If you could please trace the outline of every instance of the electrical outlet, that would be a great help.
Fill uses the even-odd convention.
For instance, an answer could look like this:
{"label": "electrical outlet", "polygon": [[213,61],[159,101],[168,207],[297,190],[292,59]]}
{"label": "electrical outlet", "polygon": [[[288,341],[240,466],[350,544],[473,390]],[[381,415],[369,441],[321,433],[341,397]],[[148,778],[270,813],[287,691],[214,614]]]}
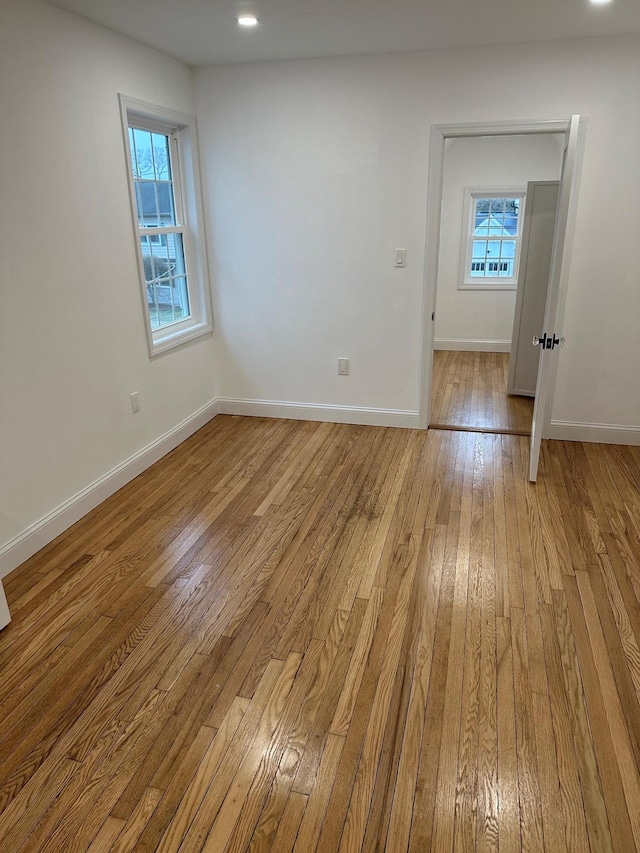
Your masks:
{"label": "electrical outlet", "polygon": [[345,376],[349,374],[349,358],[338,358],[338,375],[342,375]]}
{"label": "electrical outlet", "polygon": [[138,392],[133,392],[130,396],[131,405],[132,413],[137,413],[140,409],[140,404],[139,399]]}

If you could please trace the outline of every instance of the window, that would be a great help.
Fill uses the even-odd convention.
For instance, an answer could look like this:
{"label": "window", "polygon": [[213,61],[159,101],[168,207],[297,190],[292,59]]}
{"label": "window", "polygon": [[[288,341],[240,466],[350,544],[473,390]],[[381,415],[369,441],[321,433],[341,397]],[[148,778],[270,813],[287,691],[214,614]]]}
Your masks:
{"label": "window", "polygon": [[510,188],[474,189],[466,188],[465,195],[459,289],[516,289],[520,250],[521,225],[525,194],[524,190]]}
{"label": "window", "polygon": [[195,135],[195,121],[193,117],[177,113],[120,95],[120,101],[125,137],[131,205],[144,315],[150,354],[155,355],[211,331],[210,304],[204,245]]}

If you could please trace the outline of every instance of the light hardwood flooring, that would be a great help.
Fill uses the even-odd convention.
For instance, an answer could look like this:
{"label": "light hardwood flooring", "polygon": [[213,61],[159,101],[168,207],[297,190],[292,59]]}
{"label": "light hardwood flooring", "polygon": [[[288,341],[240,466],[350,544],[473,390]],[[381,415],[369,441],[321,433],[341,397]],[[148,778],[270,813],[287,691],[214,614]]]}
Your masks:
{"label": "light hardwood flooring", "polygon": [[527,439],[518,436],[392,429],[220,416],[5,579],[14,622],[0,634],[0,847],[2,853],[100,851],[414,851],[561,851],[630,853],[640,848],[640,448],[544,442],[539,482],[527,483]]}
{"label": "light hardwood flooring", "polygon": [[513,431],[530,434],[533,409],[533,398],[507,395],[507,382],[509,366],[509,353],[449,351],[435,351],[434,353],[431,424],[436,425],[483,428]]}

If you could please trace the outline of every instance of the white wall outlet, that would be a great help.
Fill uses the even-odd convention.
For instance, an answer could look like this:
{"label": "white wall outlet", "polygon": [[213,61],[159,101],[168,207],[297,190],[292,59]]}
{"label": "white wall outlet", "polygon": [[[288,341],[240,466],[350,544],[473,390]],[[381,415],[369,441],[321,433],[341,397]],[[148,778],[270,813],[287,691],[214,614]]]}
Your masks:
{"label": "white wall outlet", "polygon": [[137,413],[140,409],[140,404],[139,399],[138,392],[133,392],[130,396],[131,405],[132,413]]}
{"label": "white wall outlet", "polygon": [[338,375],[342,375],[345,376],[349,374],[349,358],[338,358]]}
{"label": "white wall outlet", "polygon": [[404,268],[406,265],[406,249],[402,248],[395,248],[395,268]]}

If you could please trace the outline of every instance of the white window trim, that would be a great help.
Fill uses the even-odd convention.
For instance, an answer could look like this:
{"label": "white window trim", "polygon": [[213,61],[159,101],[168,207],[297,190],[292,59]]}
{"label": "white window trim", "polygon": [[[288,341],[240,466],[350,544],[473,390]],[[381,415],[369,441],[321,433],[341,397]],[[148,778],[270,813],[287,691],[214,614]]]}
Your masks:
{"label": "white window trim", "polygon": [[[461,245],[458,281],[458,290],[516,290],[519,268],[522,237],[522,226],[526,201],[526,187],[518,186],[512,187],[465,187],[464,192]],[[518,219],[518,230],[516,240],[516,248],[514,262],[514,274],[510,277],[472,277],[470,273],[473,239],[473,202],[476,197],[487,198],[518,197],[522,198]]]}
{"label": "white window trim", "polygon": [[[200,337],[211,334],[213,329],[202,198],[199,168],[195,116],[179,112],[125,95],[119,94],[134,240],[138,266],[140,290],[149,355],[153,357]],[[169,126],[174,132],[177,146],[176,159],[182,195],[182,209],[185,229],[184,246],[191,316],[182,321],[152,331],[145,280],[143,256],[139,236],[138,216],[133,181],[132,161],[129,143],[129,122],[137,120],[152,128],[154,123],[159,131],[166,132]],[[164,229],[158,227],[152,233],[162,233]]]}

